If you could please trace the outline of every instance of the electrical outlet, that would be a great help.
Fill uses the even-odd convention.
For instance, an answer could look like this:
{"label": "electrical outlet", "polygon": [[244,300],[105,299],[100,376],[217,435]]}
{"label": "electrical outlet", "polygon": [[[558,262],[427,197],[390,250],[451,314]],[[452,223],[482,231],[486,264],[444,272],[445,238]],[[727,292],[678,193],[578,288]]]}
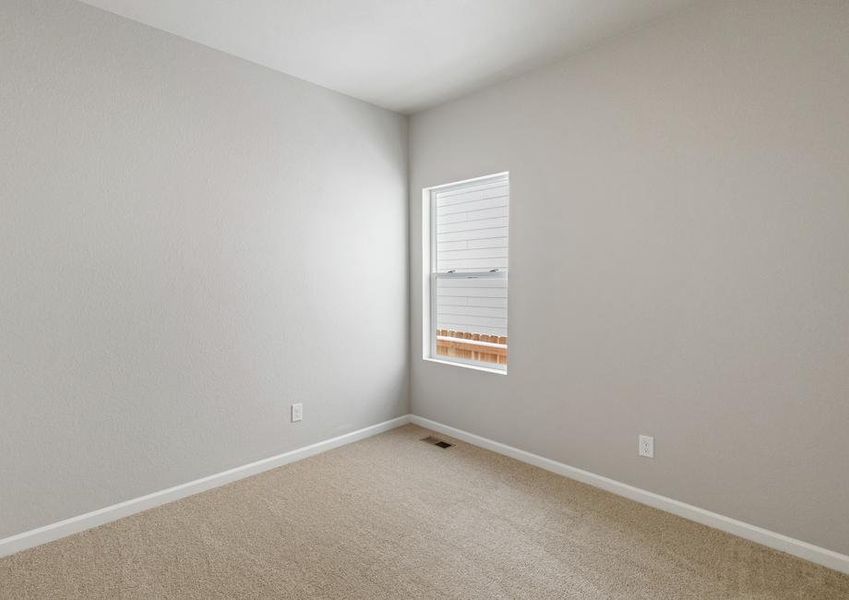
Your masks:
{"label": "electrical outlet", "polygon": [[638,444],[638,451],[640,456],[650,458],[654,458],[654,437],[645,435],[639,435]]}
{"label": "electrical outlet", "polygon": [[302,421],[303,417],[303,403],[296,403],[291,405],[291,421],[294,422]]}

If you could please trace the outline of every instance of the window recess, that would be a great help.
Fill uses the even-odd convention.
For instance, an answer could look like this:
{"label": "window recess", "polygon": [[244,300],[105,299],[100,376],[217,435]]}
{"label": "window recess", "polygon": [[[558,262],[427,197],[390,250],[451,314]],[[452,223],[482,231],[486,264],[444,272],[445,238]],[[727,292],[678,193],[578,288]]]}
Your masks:
{"label": "window recess", "polygon": [[424,194],[427,229],[425,240],[426,271],[429,275],[425,300],[425,339],[424,358],[506,372],[508,361],[508,305],[509,175],[504,173],[427,189]]}

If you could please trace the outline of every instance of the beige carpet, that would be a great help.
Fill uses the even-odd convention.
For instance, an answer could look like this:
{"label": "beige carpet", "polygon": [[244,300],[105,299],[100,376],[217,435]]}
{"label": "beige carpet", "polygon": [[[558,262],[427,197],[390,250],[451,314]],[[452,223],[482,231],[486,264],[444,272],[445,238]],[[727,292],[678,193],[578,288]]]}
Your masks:
{"label": "beige carpet", "polygon": [[465,444],[445,450],[419,441],[428,432],[415,426],[406,427],[0,560],[0,597],[4,599],[37,598],[184,599],[244,598],[425,599],[684,599],[849,598],[849,577]]}

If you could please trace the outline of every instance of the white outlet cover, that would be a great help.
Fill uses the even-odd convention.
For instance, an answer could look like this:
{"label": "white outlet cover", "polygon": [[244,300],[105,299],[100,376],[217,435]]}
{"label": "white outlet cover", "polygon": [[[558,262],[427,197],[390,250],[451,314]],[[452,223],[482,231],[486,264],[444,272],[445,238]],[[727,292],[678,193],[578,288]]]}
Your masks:
{"label": "white outlet cover", "polygon": [[303,407],[302,403],[291,404],[291,422],[297,422],[303,420]]}
{"label": "white outlet cover", "polygon": [[654,458],[654,437],[646,435],[639,435],[638,444],[638,451],[640,456],[650,458]]}

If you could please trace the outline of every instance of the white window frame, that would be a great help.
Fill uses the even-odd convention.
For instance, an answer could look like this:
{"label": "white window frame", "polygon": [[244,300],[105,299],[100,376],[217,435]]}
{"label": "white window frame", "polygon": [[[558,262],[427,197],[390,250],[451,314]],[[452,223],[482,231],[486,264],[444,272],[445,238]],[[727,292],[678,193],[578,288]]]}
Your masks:
{"label": "white window frame", "polygon": [[[454,187],[459,187],[490,179],[505,177],[509,180],[509,171],[497,173],[422,189],[422,247],[423,273],[422,320],[423,360],[435,363],[457,366],[495,374],[507,375],[509,363],[505,365],[494,365],[456,357],[446,357],[437,355],[437,337],[435,327],[437,322],[436,283],[438,278],[451,279],[478,279],[482,278],[499,279],[508,279],[508,308],[509,306],[509,268],[504,270],[456,273],[439,273],[434,269],[437,263],[436,222],[436,208],[435,193]],[[508,319],[508,345],[509,343],[509,317]],[[510,226],[508,213],[508,236]]]}

